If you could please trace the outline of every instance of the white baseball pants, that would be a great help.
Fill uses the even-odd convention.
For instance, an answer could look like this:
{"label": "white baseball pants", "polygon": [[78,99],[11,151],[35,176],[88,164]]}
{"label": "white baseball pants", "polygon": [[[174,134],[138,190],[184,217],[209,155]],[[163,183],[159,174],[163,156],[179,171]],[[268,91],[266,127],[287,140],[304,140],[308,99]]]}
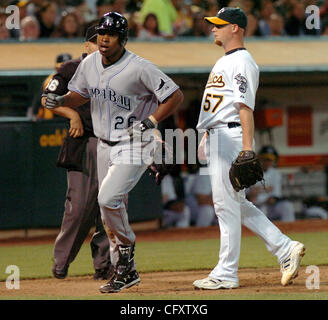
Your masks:
{"label": "white baseball pants", "polygon": [[233,161],[242,149],[242,136],[241,127],[229,128],[226,124],[219,128],[211,129],[209,137],[206,143],[206,154],[209,161],[209,170],[213,194],[215,212],[218,218],[220,229],[220,251],[218,264],[211,272],[209,276],[216,279],[238,282],[238,268],[240,252],[241,238],[241,223],[263,239],[268,250],[277,257],[279,264],[290,255],[292,240],[286,236],[257,208],[245,198],[245,191],[236,192],[231,185],[229,178],[229,170]]}

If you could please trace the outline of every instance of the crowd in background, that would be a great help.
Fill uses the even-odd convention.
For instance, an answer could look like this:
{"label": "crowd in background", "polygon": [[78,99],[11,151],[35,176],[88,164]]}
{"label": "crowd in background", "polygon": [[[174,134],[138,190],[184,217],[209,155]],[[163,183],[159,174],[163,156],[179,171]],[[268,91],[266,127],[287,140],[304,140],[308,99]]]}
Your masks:
{"label": "crowd in background", "polygon": [[[203,17],[216,15],[219,9],[225,6],[241,7],[248,15],[248,24],[246,32],[247,37],[255,36],[259,37],[274,36],[328,35],[328,0],[55,0],[4,0],[0,6],[0,39],[34,40],[48,38],[74,38],[83,37],[86,29],[89,25],[94,23],[105,13],[111,11],[121,12],[129,21],[129,37],[143,40],[170,39],[180,37],[211,37],[211,27],[204,21]],[[320,29],[306,28],[306,8],[311,5],[316,5],[320,10]],[[7,5],[16,5],[20,12],[20,28],[9,30],[6,26],[6,20],[12,13],[6,13]]]}
{"label": "crowd in background", "polygon": [[[246,31],[246,37],[287,36],[296,36],[309,35],[313,36],[328,35],[328,0],[228,0],[224,1],[216,0],[56,0],[11,0],[0,6],[0,40],[15,39],[19,41],[25,41],[41,39],[62,38],[71,39],[84,37],[86,29],[97,22],[102,15],[110,11],[120,12],[129,20],[129,37],[145,41],[151,41],[161,39],[172,39],[180,37],[212,37],[211,26],[204,21],[204,16],[215,16],[220,8],[227,6],[241,7],[248,15],[248,25]],[[208,226],[217,224],[212,198],[211,184],[208,175],[199,175],[200,166],[178,166],[162,182],[162,192],[164,213],[162,227]],[[257,206],[266,206],[268,217],[273,220],[294,221],[296,216],[291,203],[281,196],[281,178],[276,187],[270,186],[268,177],[265,193],[262,185],[247,191],[248,198]],[[309,216],[328,219],[328,200],[319,203],[316,199],[305,204]],[[306,7],[310,5],[317,5],[320,9],[320,29],[306,29]],[[9,5],[16,5],[20,11],[20,29],[7,29],[6,20],[10,14],[6,13],[5,8]],[[272,162],[268,168],[271,173],[275,170]],[[199,110],[199,102],[195,102],[196,110]],[[265,196],[265,201],[261,199],[261,191]],[[262,161],[274,161],[263,158]],[[278,211],[279,205],[284,209]],[[39,93],[36,98],[39,102]],[[269,188],[273,194],[268,193]],[[63,59],[61,54],[58,58]]]}

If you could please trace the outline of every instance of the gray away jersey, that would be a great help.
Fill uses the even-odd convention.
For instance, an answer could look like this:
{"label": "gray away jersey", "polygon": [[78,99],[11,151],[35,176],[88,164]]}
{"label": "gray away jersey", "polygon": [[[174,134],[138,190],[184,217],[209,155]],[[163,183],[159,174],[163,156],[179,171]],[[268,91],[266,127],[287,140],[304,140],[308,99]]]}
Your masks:
{"label": "gray away jersey", "polygon": [[123,56],[114,64],[105,68],[103,67],[101,54],[97,51],[89,55],[82,61],[68,85],[68,89],[77,93],[86,98],[90,98],[92,119],[95,135],[102,139],[114,141],[119,139],[122,131],[120,130],[130,127],[134,121],[142,121],[154,112],[160,103],[161,103],[178,89],[178,85],[174,83],[172,79],[166,75],[153,64],[147,60],[138,56],[127,49]]}

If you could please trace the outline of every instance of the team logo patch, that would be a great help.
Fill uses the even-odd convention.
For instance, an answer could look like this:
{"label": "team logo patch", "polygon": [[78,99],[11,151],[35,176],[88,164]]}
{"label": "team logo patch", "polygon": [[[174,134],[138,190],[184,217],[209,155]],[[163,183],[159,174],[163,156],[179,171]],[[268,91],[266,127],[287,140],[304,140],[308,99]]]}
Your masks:
{"label": "team logo patch", "polygon": [[158,91],[162,89],[165,84],[165,82],[162,78],[159,86],[157,90],[155,91]]}
{"label": "team logo patch", "polygon": [[108,26],[112,26],[114,21],[112,17],[107,17],[106,22],[106,23]]}
{"label": "team logo patch", "polygon": [[238,85],[239,85],[239,91],[243,93],[246,93],[248,87],[247,80],[246,78],[239,73],[234,79],[236,80]]}
{"label": "team logo patch", "polygon": [[221,74],[217,74],[213,72],[211,72],[209,76],[208,83],[207,81],[206,88],[214,87],[223,88],[225,86],[225,82],[223,80],[223,76]]}

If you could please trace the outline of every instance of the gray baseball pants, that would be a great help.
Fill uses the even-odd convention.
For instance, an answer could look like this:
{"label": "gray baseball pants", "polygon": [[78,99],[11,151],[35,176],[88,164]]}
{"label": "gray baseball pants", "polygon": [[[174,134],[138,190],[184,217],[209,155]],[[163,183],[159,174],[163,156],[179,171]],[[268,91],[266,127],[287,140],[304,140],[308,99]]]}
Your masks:
{"label": "gray baseball pants", "polygon": [[[111,257],[113,265],[116,265],[118,258],[118,246],[123,245],[132,245],[135,241],[136,237],[129,223],[127,211],[127,200],[128,194],[138,182],[146,170],[148,165],[140,161],[143,148],[138,151],[130,149],[129,143],[111,147],[99,139],[97,152],[98,166],[99,191],[98,200],[104,225],[109,238],[111,239]],[[131,164],[127,159],[133,160]]]}

